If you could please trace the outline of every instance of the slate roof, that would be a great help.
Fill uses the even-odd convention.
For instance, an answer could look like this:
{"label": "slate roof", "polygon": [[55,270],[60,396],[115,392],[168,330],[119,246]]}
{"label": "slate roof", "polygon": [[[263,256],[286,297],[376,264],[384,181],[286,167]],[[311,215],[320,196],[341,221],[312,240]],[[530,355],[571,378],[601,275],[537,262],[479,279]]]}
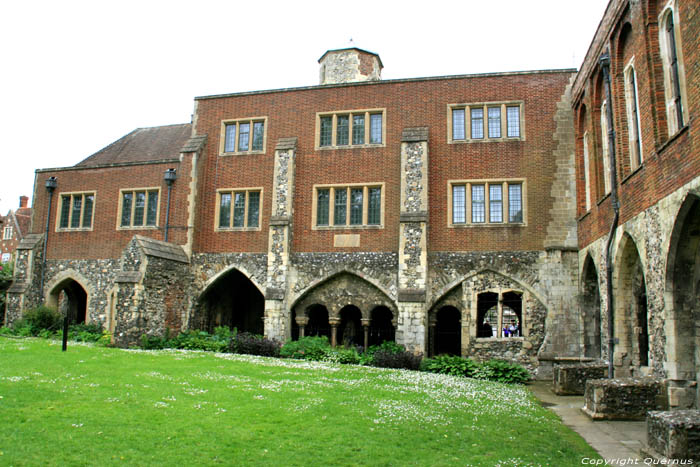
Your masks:
{"label": "slate roof", "polygon": [[75,166],[86,167],[124,163],[143,162],[178,158],[181,150],[191,137],[192,125],[188,123],[137,129],[128,134],[80,162]]}

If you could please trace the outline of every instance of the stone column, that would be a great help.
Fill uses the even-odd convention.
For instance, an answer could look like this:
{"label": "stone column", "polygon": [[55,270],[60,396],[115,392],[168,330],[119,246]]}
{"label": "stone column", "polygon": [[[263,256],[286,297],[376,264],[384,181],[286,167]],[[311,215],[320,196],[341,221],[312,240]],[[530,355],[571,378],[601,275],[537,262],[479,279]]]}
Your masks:
{"label": "stone column", "polygon": [[429,332],[428,355],[433,357],[435,354],[435,346],[436,326],[437,324],[436,317],[432,317],[429,322]]}
{"label": "stone column", "polygon": [[401,146],[401,185],[399,262],[398,281],[399,285],[398,296],[399,315],[397,333],[397,342],[404,345],[407,349],[416,353],[425,353],[426,341],[426,312],[425,307],[427,275],[427,233],[428,211],[428,127],[403,129]]}
{"label": "stone column", "polygon": [[274,171],[271,217],[269,223],[268,258],[265,303],[264,332],[266,337],[281,340],[285,340],[290,337],[290,330],[288,324],[289,313],[286,307],[286,302],[289,258],[291,241],[291,227],[296,148],[297,138],[281,138],[275,148]]}
{"label": "stone column", "polygon": [[337,345],[337,330],[338,326],[340,323],[340,319],[338,318],[329,318],[329,324],[331,327],[331,347],[335,348]]}
{"label": "stone column", "polygon": [[296,316],[295,319],[297,324],[299,328],[299,338],[301,338],[305,337],[305,327],[308,323],[308,317],[304,316]]}
{"label": "stone column", "polygon": [[369,333],[370,319],[366,318],[362,318],[361,321],[364,333],[364,350],[366,351],[368,347]]}

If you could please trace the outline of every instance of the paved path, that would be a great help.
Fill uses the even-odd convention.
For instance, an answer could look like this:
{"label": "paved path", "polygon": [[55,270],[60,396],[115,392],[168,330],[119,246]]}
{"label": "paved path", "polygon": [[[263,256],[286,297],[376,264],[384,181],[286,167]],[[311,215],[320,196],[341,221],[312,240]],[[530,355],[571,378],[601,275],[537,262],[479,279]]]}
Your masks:
{"label": "paved path", "polygon": [[[551,382],[539,381],[531,383],[528,387],[544,406],[552,410],[561,418],[563,423],[578,433],[606,460],[619,459],[637,459],[637,465],[643,465],[643,458],[639,452],[646,440],[646,423],[642,421],[593,421],[580,410],[584,403],[584,396],[558,396],[551,391]],[[635,465],[634,461],[628,461],[626,465]]]}

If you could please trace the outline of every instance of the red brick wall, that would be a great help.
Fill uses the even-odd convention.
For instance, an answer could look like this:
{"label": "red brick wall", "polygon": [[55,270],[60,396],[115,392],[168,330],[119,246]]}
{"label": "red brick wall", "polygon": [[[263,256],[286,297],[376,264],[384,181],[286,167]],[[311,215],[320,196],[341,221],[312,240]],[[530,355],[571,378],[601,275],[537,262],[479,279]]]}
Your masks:
{"label": "red brick wall", "polygon": [[[556,148],[554,113],[570,77],[569,73],[550,73],[483,76],[453,79],[416,80],[293,90],[198,99],[197,134],[208,134],[201,179],[195,251],[218,252],[266,252],[273,178],[274,148],[280,138],[298,136],[294,206],[293,250],[302,252],[321,251],[397,251],[399,242],[400,164],[401,133],[405,127],[429,126],[430,190],[430,248],[435,251],[468,250],[542,250],[553,199],[550,194],[554,170],[552,151]],[[527,178],[527,226],[522,228],[485,227],[447,229],[447,179],[479,179]],[[385,223],[383,229],[312,230],[313,184],[385,183]],[[512,101],[523,100],[526,141],[447,145],[447,104]],[[386,148],[314,149],[316,113],[369,108],[386,108]],[[261,230],[252,232],[215,232],[216,189],[261,186],[264,191]],[[218,157],[222,120],[267,116],[267,142],[265,154]],[[333,248],[334,234],[357,233],[361,236],[360,248]]]}
{"label": "red brick wall", "polygon": [[[48,259],[79,259],[118,258],[126,245],[136,233],[163,241],[166,212],[167,196],[167,188],[163,179],[164,172],[169,168],[177,168],[178,178],[173,186],[171,203],[169,241],[181,244],[186,243],[186,232],[187,212],[187,197],[189,192],[190,158],[186,157],[182,163],[165,163],[116,167],[60,170],[44,170],[37,173],[34,197],[33,233],[43,233],[46,225],[46,216],[48,195],[44,187],[45,180],[51,176],[57,176],[58,186],[53,196],[47,254]],[[120,189],[152,187],[161,186],[159,208],[159,228],[155,230],[151,229],[137,229],[121,230],[117,229]],[[92,231],[56,231],[56,220],[59,214],[61,192],[95,192],[95,201]]]}
{"label": "red brick wall", "polygon": [[[577,122],[577,190],[579,213],[579,246],[584,247],[607,233],[612,219],[612,210],[609,197],[593,196],[591,212],[585,213],[585,189],[583,173],[583,153],[582,140],[585,129],[598,140],[601,136],[598,117],[590,118],[595,107],[592,82],[596,73],[594,63],[607,46],[611,51],[612,91],[616,137],[617,175],[620,203],[620,222],[623,223],[654,204],[700,174],[700,155],[697,147],[698,129],[693,120],[698,113],[698,86],[700,70],[695,65],[698,61],[700,23],[697,19],[700,7],[696,1],[678,1],[681,32],[681,45],[685,67],[686,89],[690,122],[686,122],[687,127],[669,139],[666,120],[663,75],[659,46],[658,19],[661,7],[647,1],[627,7],[621,2],[615,1],[602,22],[606,27],[600,30],[582,67],[588,74],[577,78],[574,109],[577,116],[583,104],[589,117],[584,123]],[[624,96],[623,68],[634,54],[636,67],[644,161],[641,168],[633,172],[630,167],[627,129],[628,125]],[[619,49],[619,34],[626,21],[631,24],[633,32],[622,54]],[[591,159],[600,158],[600,148],[591,144]],[[592,177],[596,175],[592,162]]]}

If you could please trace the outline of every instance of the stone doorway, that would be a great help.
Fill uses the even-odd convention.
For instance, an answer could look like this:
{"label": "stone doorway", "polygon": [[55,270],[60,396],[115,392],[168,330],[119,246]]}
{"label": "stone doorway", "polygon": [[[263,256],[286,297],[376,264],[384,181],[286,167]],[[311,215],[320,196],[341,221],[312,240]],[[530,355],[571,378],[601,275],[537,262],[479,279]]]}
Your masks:
{"label": "stone doorway", "polygon": [[586,256],[582,274],[582,314],[584,334],[583,336],[584,356],[599,359],[602,353],[600,294],[598,275],[594,262],[590,256]]}
{"label": "stone doorway", "polygon": [[437,355],[446,354],[449,355],[461,355],[461,336],[462,332],[461,321],[461,313],[455,306],[447,305],[438,309],[434,316],[434,323],[431,323],[430,330],[430,355]]}
{"label": "stone doorway", "polygon": [[355,306],[349,305],[341,309],[340,314],[340,324],[338,330],[338,345],[349,347],[363,346],[364,342],[363,333],[362,318],[360,310]]}
{"label": "stone doorway", "polygon": [[393,319],[393,315],[390,309],[385,306],[380,306],[373,309],[371,313],[371,319],[368,331],[368,346],[379,345],[386,341],[395,341],[395,327],[392,321]]}
{"label": "stone doorway", "polygon": [[665,298],[666,306],[670,308],[666,322],[667,348],[669,372],[672,387],[669,391],[671,405],[678,408],[700,407],[700,395],[696,389],[700,373],[700,197],[691,194],[683,204],[679,212],[671,237],[667,267]]}
{"label": "stone doorway", "polygon": [[614,363],[617,369],[616,376],[638,376],[645,372],[640,368],[649,366],[649,348],[648,315],[646,292],[646,284],[642,262],[635,243],[629,235],[625,234],[621,240],[617,265],[615,303],[615,334],[619,339],[619,343],[615,350]]}
{"label": "stone doorway", "polygon": [[53,308],[57,309],[63,316],[68,316],[70,324],[85,324],[87,321],[87,310],[88,294],[80,283],[73,279],[67,279],[62,281],[53,288],[49,295],[48,305]]}
{"label": "stone doorway", "polygon": [[240,332],[248,332],[256,334],[264,334],[264,298],[262,294],[251,280],[238,270],[233,269],[221,276],[202,293],[199,303],[196,324],[198,328],[211,332],[218,326],[223,326],[236,329]]}

